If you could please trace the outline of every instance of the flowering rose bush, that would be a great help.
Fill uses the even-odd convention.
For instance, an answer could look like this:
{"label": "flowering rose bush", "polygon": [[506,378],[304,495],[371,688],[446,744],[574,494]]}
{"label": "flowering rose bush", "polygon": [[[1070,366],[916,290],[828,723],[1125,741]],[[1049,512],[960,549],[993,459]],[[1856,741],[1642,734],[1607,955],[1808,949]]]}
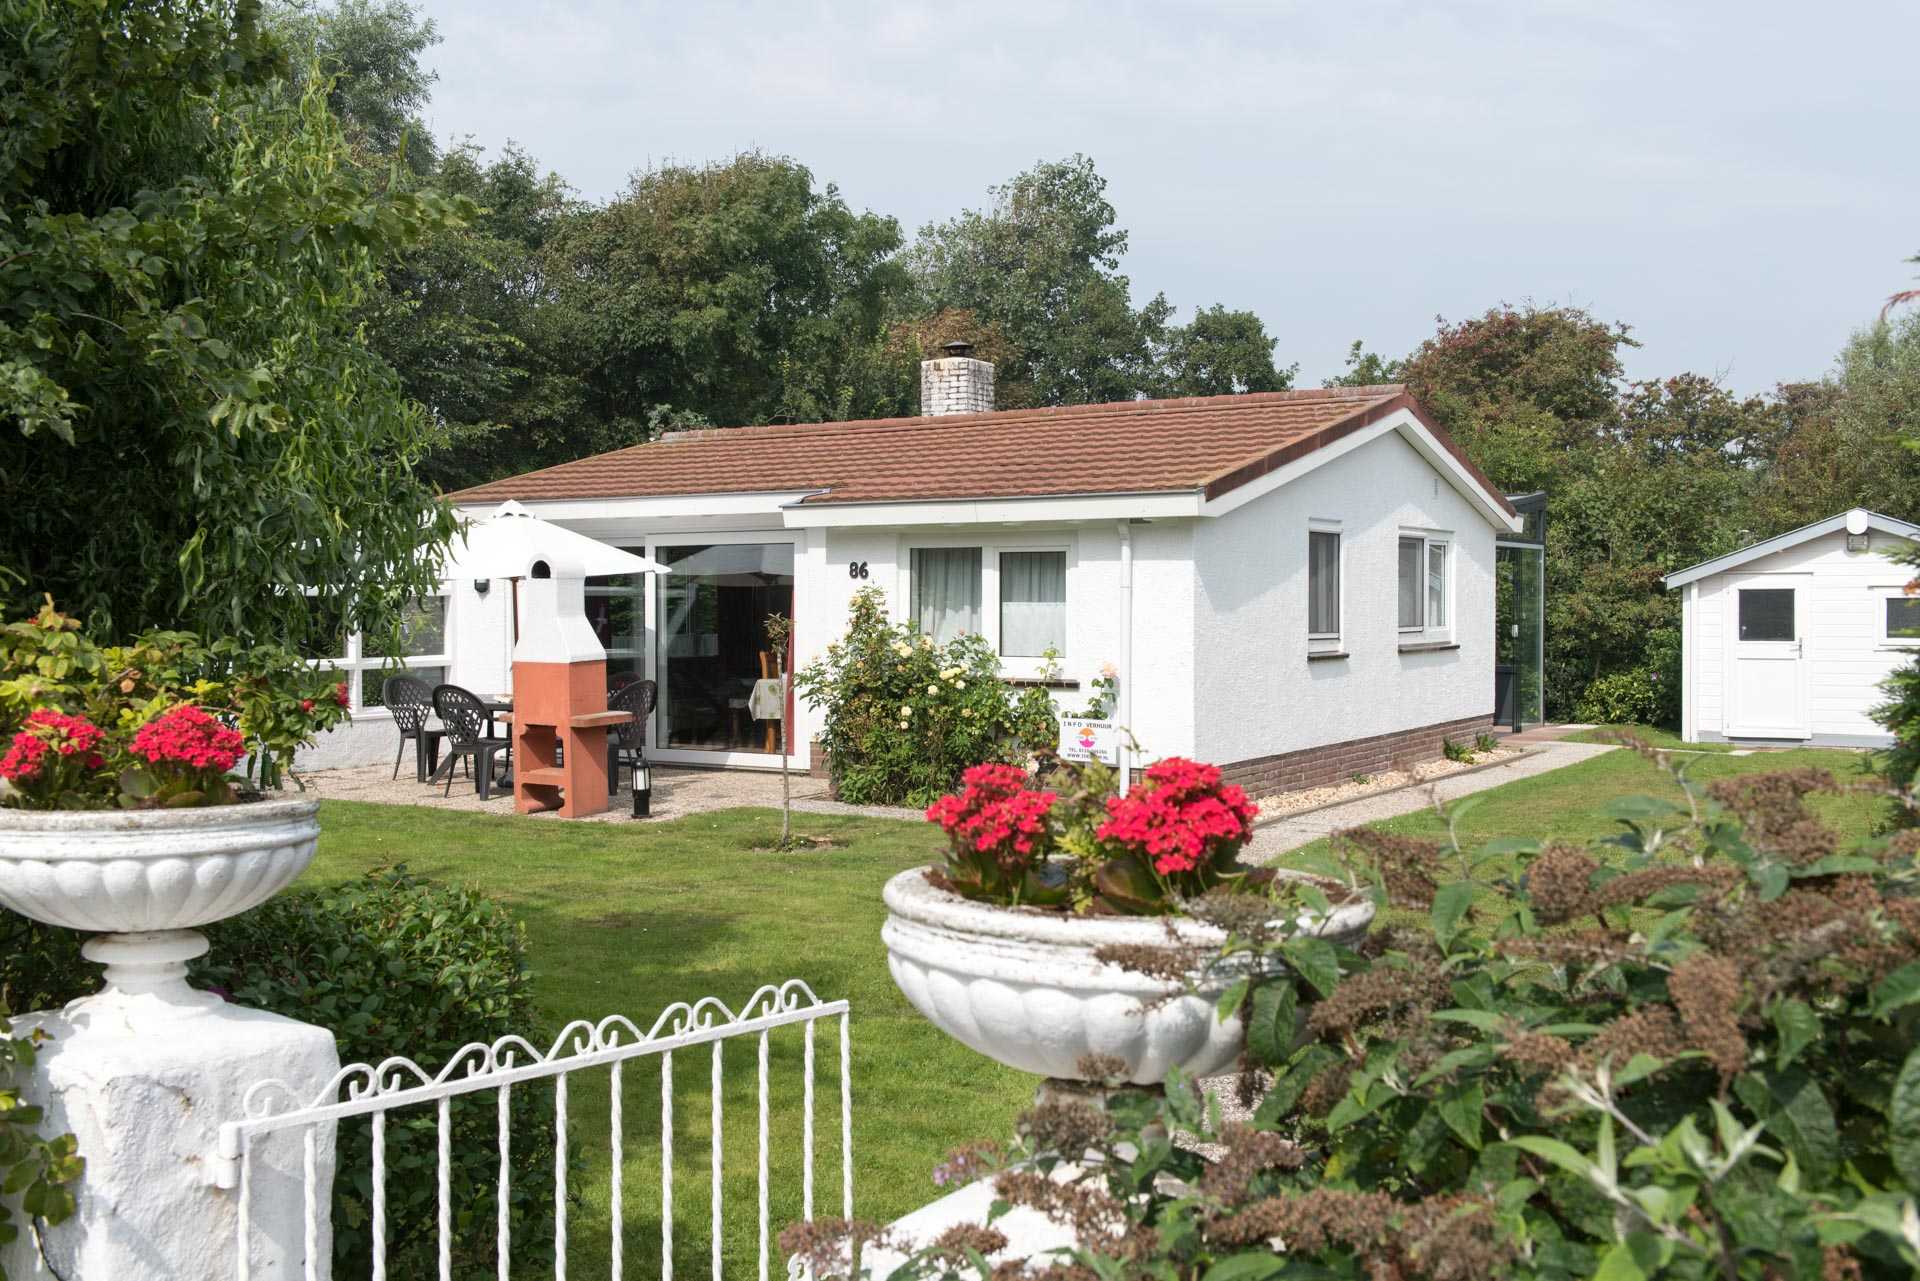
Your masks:
{"label": "flowering rose bush", "polygon": [[335,676],[278,647],[247,648],[225,641],[206,644],[186,633],[152,632],[122,646],[98,646],[48,603],[36,617],[0,625],[0,803],[39,810],[227,804],[237,799],[229,774],[244,763],[258,786],[277,786],[281,764],[318,734],[346,717],[347,689]]}
{"label": "flowering rose bush", "polygon": [[1057,719],[1045,690],[1029,689],[1016,698],[999,677],[999,660],[983,638],[969,634],[943,645],[909,627],[888,620],[884,592],[868,587],[850,601],[848,632],[819,659],[794,674],[794,688],[811,706],[824,710],[823,738],[836,796],[852,804],[928,804],[955,786],[965,769],[976,764],[1022,762],[1057,745]]}
{"label": "flowering rose bush", "polygon": [[940,882],[967,897],[1014,904],[1039,904],[1064,902],[1067,892],[1062,877],[1047,878],[1043,869],[1055,842],[1050,817],[1057,793],[1029,789],[1025,770],[1005,763],[972,766],[963,773],[964,791],[938,799],[926,810],[926,818],[940,827],[949,837],[949,854]]}

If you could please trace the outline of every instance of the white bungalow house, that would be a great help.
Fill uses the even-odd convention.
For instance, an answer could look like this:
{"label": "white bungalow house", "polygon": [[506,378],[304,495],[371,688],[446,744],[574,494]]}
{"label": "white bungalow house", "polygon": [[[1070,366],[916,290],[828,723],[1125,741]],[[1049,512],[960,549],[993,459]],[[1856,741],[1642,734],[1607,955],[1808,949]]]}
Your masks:
{"label": "white bungalow house", "polygon": [[1886,746],[1891,738],[1868,714],[1884,697],[1878,686],[1920,646],[1920,598],[1903,594],[1913,572],[1887,557],[1920,537],[1920,526],[1857,508],[1666,576],[1668,590],[1684,589],[1682,732],[1688,742],[1788,742],[1838,746]]}
{"label": "white bungalow house", "polygon": [[[993,412],[993,368],[957,344],[923,366],[921,417],[690,431],[452,494],[463,514],[478,517],[513,499],[541,517],[671,565],[674,573],[643,580],[589,580],[589,609],[615,672],[630,671],[659,683],[648,754],[661,763],[777,767],[775,725],[759,682],[771,661],[764,623],[770,612],[792,615],[796,664],[803,665],[843,632],[848,599],[862,587],[881,586],[897,616],[938,637],[978,631],[998,649],[1007,680],[1042,681],[1047,650],[1060,656],[1054,696],[1070,711],[1105,664],[1119,671],[1119,714],[1150,757],[1181,754],[1215,762],[1257,791],[1312,785],[1439,753],[1443,737],[1469,737],[1492,722],[1496,539],[1522,529],[1513,508],[1399,385]],[[408,664],[490,696],[508,690],[509,592],[451,567]],[[355,728],[320,746],[309,765],[392,759],[393,735],[376,706],[381,660],[352,651],[341,662],[360,671]],[[798,753],[808,758],[820,715],[790,705]]]}

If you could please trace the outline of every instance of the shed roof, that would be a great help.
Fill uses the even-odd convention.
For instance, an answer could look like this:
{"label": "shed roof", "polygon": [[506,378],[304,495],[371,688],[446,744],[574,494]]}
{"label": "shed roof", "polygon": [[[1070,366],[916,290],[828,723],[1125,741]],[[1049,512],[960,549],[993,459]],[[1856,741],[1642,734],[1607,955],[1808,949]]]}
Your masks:
{"label": "shed roof", "polygon": [[1861,508],[1855,508],[1667,575],[1663,581],[1669,590],[1752,562],[1802,543],[1839,531],[1865,532],[1871,529],[1902,538],[1920,540],[1920,526]]}
{"label": "shed roof", "polygon": [[800,492],[806,505],[1184,492],[1215,498],[1401,410],[1408,411],[1455,458],[1492,507],[1511,515],[1513,508],[1452,440],[1429,419],[1401,384],[1113,403],[1027,410],[692,431],[480,485],[450,495],[458,503]]}

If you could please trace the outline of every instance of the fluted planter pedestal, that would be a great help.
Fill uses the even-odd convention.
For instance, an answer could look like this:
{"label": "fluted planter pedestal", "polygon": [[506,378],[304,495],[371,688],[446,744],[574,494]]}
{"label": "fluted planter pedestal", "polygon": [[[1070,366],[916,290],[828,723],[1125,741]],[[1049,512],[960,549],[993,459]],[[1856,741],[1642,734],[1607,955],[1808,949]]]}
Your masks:
{"label": "fluted planter pedestal", "polygon": [[[1174,991],[1168,981],[1099,961],[1096,949],[1118,945],[1164,948],[1175,941],[1214,951],[1225,941],[1219,929],[1187,918],[1097,917],[1010,908],[974,902],[931,885],[922,868],[893,876],[883,891],[889,915],[883,931],[892,977],[911,1003],[940,1029],[995,1061],[1052,1079],[1046,1088],[1085,1091],[1079,1060],[1090,1054],[1117,1057],[1125,1067],[1112,1082],[1156,1089],[1175,1066],[1196,1078],[1225,1072],[1238,1059],[1242,1040],[1239,1020],[1220,1021],[1216,1003],[1235,977],[1224,969],[1195,977],[1194,991]],[[1305,923],[1307,932],[1350,943],[1371,927],[1375,909],[1370,900],[1336,906],[1326,919]]]}
{"label": "fluted planter pedestal", "polygon": [[[317,1094],[339,1068],[335,1039],[328,1030],[230,1003],[186,983],[186,963],[208,949],[197,928],[256,906],[291,883],[313,858],[318,829],[313,801],[265,801],[251,804],[167,811],[36,812],[0,809],[0,904],[44,922],[98,933],[82,947],[87,958],[106,965],[104,989],[59,1009],[13,1019],[12,1034],[44,1036],[26,1094],[45,1109],[44,1133],[73,1132],[86,1165],[74,1218],[47,1231],[41,1243],[28,1231],[0,1250],[8,1276],[131,1281],[231,1281],[239,1272],[236,1197],[212,1185],[219,1125],[243,1115],[242,1095],[255,1082],[273,1077]],[[304,1273],[306,1239],[300,1138],[290,1133],[253,1152],[250,1251],[253,1278],[293,1281]],[[328,1212],[335,1140],[330,1124],[317,1131],[318,1217],[314,1227],[316,1276],[330,1275],[331,1238]]]}

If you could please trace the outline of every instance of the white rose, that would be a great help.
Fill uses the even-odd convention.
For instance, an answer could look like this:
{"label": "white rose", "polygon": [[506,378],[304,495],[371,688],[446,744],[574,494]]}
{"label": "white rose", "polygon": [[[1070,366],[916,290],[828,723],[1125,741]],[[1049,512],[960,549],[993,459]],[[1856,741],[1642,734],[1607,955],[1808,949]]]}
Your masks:
{"label": "white rose", "polygon": [[939,692],[939,688],[937,684],[929,684],[927,687],[927,693],[930,695],[937,695]]}
{"label": "white rose", "polygon": [[902,705],[900,711],[900,715],[903,720],[911,717],[913,713],[913,708],[909,705]]}

